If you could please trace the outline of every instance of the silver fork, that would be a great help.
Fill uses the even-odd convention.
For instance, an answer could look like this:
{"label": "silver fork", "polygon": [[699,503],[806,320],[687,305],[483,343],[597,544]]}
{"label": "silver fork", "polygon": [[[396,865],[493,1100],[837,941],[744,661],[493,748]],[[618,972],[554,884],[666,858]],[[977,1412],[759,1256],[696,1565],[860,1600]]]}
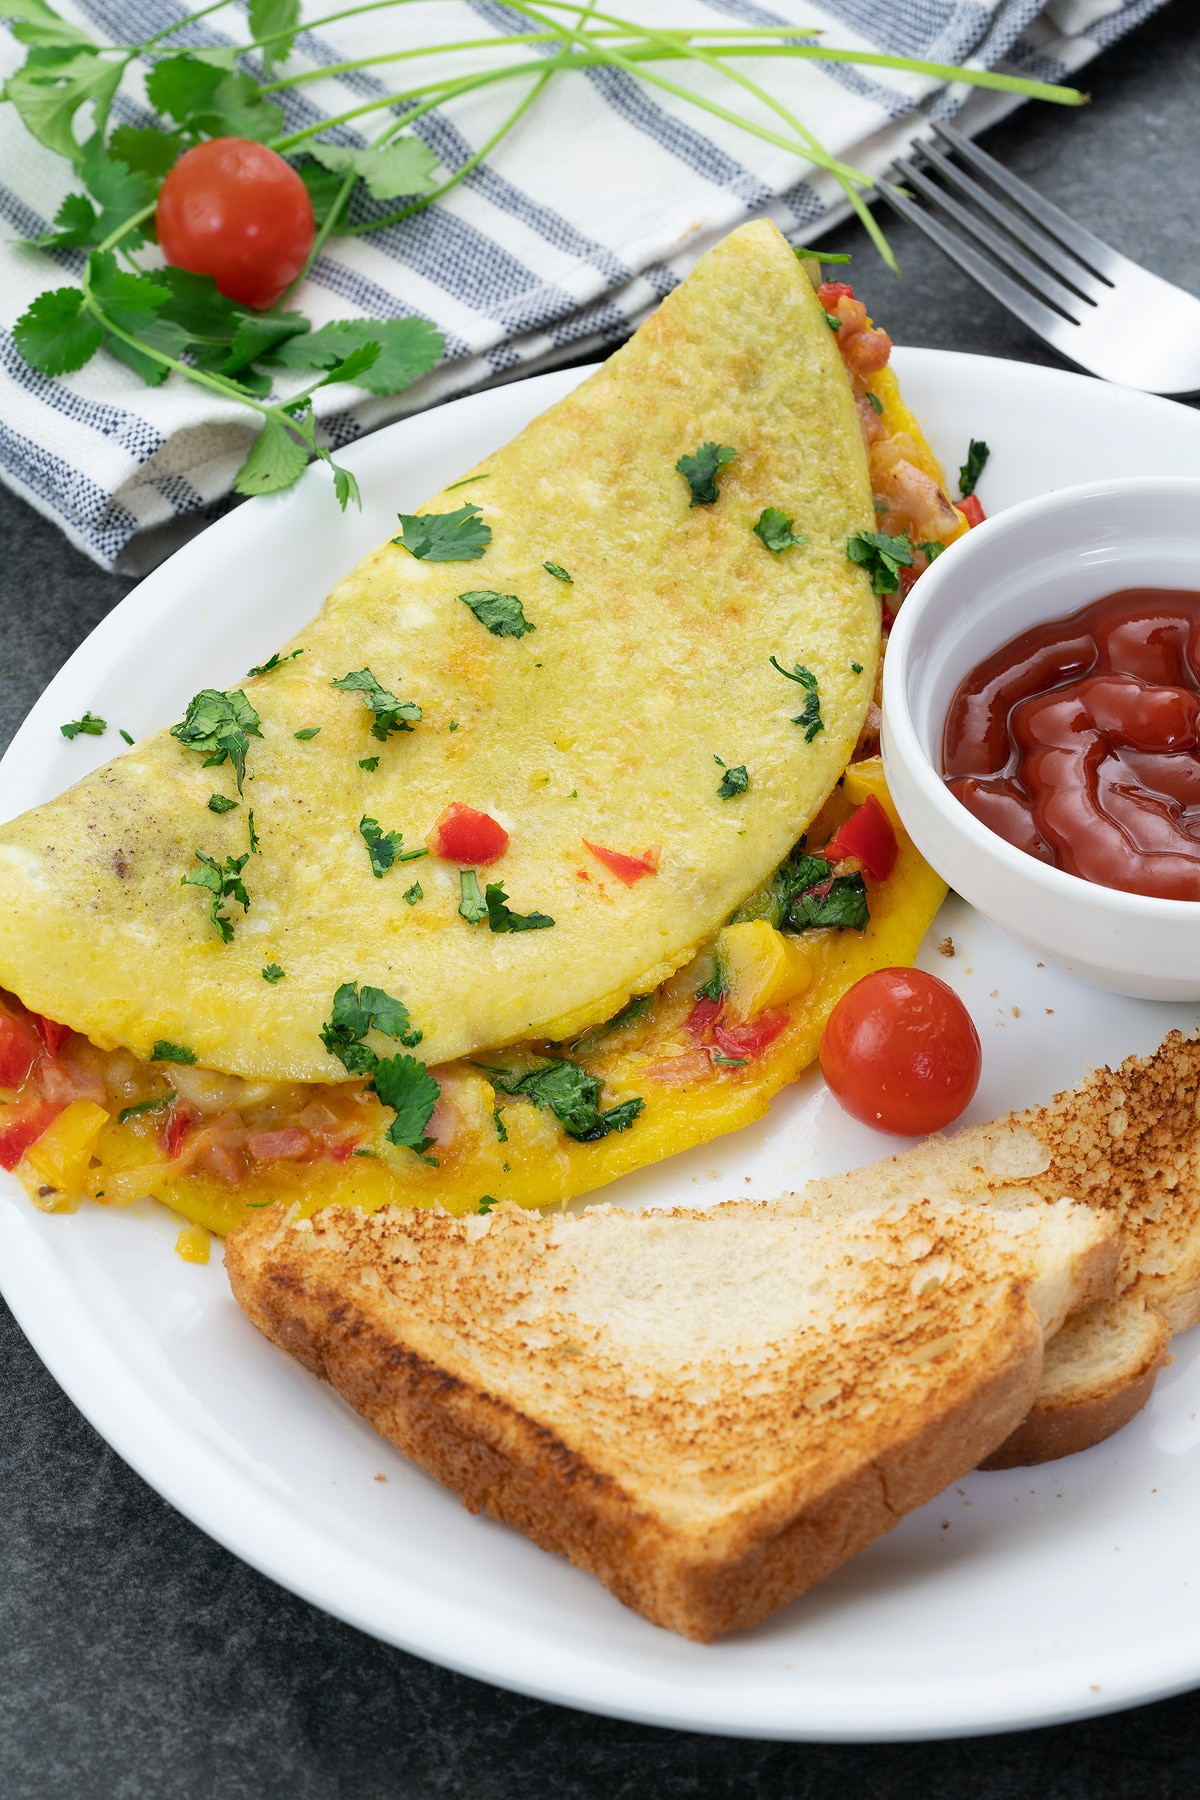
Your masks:
{"label": "silver fork", "polygon": [[1200,300],[1121,255],[950,127],[933,127],[944,147],[991,185],[986,188],[931,142],[920,143],[920,161],[901,157],[893,165],[908,190],[926,200],[927,207],[885,179],[877,184],[893,209],[922,232],[972,278],[1068,360],[1105,379],[1159,394],[1182,395],[1200,392]]}

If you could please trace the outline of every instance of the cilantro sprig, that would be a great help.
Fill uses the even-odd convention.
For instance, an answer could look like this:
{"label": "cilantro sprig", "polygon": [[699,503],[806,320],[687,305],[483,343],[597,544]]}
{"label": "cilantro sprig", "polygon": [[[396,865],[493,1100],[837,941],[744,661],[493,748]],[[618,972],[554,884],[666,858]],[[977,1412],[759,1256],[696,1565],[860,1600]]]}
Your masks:
{"label": "cilantro sprig", "polygon": [[645,1101],[636,1096],[605,1111],[600,1111],[599,1102],[604,1082],[576,1062],[563,1058],[546,1062],[519,1075],[507,1070],[483,1066],[497,1094],[528,1099],[537,1108],[550,1110],[558,1118],[567,1136],[578,1142],[596,1142],[612,1133],[628,1129],[644,1109]]}
{"label": "cilantro sprig", "polygon": [[990,449],[986,441],[970,439],[966,460],[959,470],[960,498],[968,498],[975,494],[977,484],[990,457]]}
{"label": "cilantro sprig", "polygon": [[226,857],[223,863],[197,849],[194,854],[201,866],[181,877],[180,886],[193,885],[208,892],[210,919],[223,943],[229,945],[235,936],[233,924],[224,910],[225,901],[232,900],[249,910],[250,900],[242,878],[242,872],[249,858],[249,852],[238,858]]}
{"label": "cilantro sprig", "polygon": [[458,597],[492,635],[519,639],[536,629],[534,623],[526,619],[521,600],[515,595],[501,593],[494,590],[486,589],[461,593]]}
{"label": "cilantro sprig", "polygon": [[895,592],[899,585],[899,570],[913,565],[912,548],[906,532],[893,536],[886,533],[865,531],[852,535],[847,541],[846,551],[849,559],[863,568],[871,578],[874,594],[882,596]]}
{"label": "cilantro sprig", "polygon": [[817,678],[806,666],[796,663],[791,671],[784,668],[772,654],[769,660],[779,673],[789,680],[798,683],[804,692],[805,696],[802,712],[791,720],[804,731],[806,743],[812,743],[816,735],[825,729],[820,712],[819,684]]}
{"label": "cilantro sprig", "polygon": [[401,527],[401,534],[390,541],[404,548],[417,559],[433,562],[458,562],[476,560],[482,557],[492,538],[491,528],[480,519],[482,508],[472,503],[467,503],[451,512],[414,515],[398,514]]}
{"label": "cilantro sprig", "polygon": [[769,506],[763,510],[752,529],[766,548],[775,554],[779,554],[792,547],[802,547],[808,543],[807,534],[794,532],[794,520],[777,507]]}
{"label": "cilantro sprig", "polygon": [[242,793],[246,757],[251,737],[262,737],[259,715],[242,691],[202,690],[189,701],[184,720],[169,729],[185,748],[205,754],[204,768],[219,767],[228,759],[235,769],[238,792]]}
{"label": "cilantro sprig", "polygon": [[359,831],[365,843],[374,877],[380,878],[396,864],[404,864],[428,856],[429,852],[425,847],[403,849],[403,833],[398,831],[383,832],[377,820],[365,814],[359,822]]}
{"label": "cilantro sprig", "polygon": [[74,740],[78,735],[101,736],[107,728],[107,721],[93,714],[89,711],[85,711],[80,719],[67,722],[60,726],[61,735],[68,740]]}
{"label": "cilantro sprig", "polygon": [[423,1135],[442,1091],[438,1082],[415,1056],[400,1054],[381,1058],[365,1040],[371,1030],[411,1048],[421,1041],[422,1033],[412,1028],[405,1004],[378,987],[343,983],[336,991],[330,1018],[321,1029],[320,1037],[327,1050],[341,1061],[350,1075],[367,1075],[379,1099],[396,1114],[386,1133],[391,1142],[423,1155],[433,1140]]}
{"label": "cilantro sprig", "polygon": [[689,507],[714,504],[719,499],[718,475],[737,455],[736,449],[706,440],[695,453],[682,455],[675,464],[676,471],[684,476],[690,491]]}
{"label": "cilantro sprig", "polygon": [[409,732],[423,717],[422,707],[414,702],[403,702],[382,686],[368,667],[332,681],[330,685],[339,691],[360,693],[366,706],[374,715],[374,721],[370,727],[371,733],[378,741],[385,742],[391,733]]}

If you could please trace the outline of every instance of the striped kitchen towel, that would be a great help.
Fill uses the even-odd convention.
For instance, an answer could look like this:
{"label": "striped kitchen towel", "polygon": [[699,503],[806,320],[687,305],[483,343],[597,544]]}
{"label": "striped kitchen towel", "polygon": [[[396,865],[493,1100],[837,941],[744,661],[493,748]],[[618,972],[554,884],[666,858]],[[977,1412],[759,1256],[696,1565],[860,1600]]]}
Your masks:
{"label": "striped kitchen towel", "polygon": [[[795,243],[810,240],[847,210],[834,182],[797,157],[612,67],[557,74],[499,149],[441,201],[398,225],[329,242],[296,301],[316,324],[345,316],[427,317],[445,333],[446,357],[435,371],[397,398],[375,399],[341,385],[319,394],[325,440],[335,448],[387,420],[481,385],[541,369],[617,343],[680,279],[704,248],[751,214],[771,216]],[[22,360],[11,335],[15,321],[41,289],[77,279],[81,252],[30,248],[76,183],[67,162],[34,142],[8,104],[0,106],[0,210],[7,228],[0,246],[0,476],[101,565],[113,566],[139,532],[202,512],[227,492],[255,429],[249,413],[175,376],[155,390],[105,353],[61,380],[39,375]],[[1165,0],[780,0],[635,0],[634,15],[655,25],[792,25],[824,43],[1061,81],[1159,7]],[[800,117],[834,155],[875,174],[933,118],[976,131],[1016,103],[1013,98],[873,68],[768,59],[740,64]],[[433,0],[303,29],[285,71],[328,68],[381,50],[533,30],[528,19],[496,0]],[[180,22],[172,48],[213,48],[247,41],[241,4],[196,17],[176,0],[68,0],[55,8],[100,41],[135,44]],[[506,83],[422,115],[413,128],[451,172],[485,143],[515,102]],[[290,132],[388,93],[380,69],[345,69],[279,94]],[[122,123],[150,122],[139,73],[130,74],[113,109]],[[736,108],[721,78],[690,65],[685,79]],[[0,27],[0,79],[20,65],[25,50]],[[361,147],[367,140],[351,122],[334,128],[331,141]],[[421,62],[431,80],[449,68],[434,55]],[[334,11],[307,0],[307,18]],[[361,122],[378,131],[379,112]]]}

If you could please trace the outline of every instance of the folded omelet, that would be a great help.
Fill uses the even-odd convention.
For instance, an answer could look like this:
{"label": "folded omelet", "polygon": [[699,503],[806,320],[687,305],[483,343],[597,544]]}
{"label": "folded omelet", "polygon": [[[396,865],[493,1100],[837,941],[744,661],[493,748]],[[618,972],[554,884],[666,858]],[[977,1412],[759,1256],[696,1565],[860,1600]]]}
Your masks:
{"label": "folded omelet", "polygon": [[912,578],[965,525],[886,363],[890,346],[843,283],[818,290],[774,227],[755,223],[727,237],[606,366],[498,453],[437,496],[338,586],[306,630],[230,691],[201,689],[180,721],[0,831],[0,1030],[0,1157],[44,1208],[154,1196],[218,1232],[275,1198],[309,1209],[334,1201],[480,1206],[558,1202],[754,1119],[814,1057],[825,1019],[842,992],[871,967],[910,962],[946,890],[902,832],[871,754],[884,580],[870,565],[876,524]]}

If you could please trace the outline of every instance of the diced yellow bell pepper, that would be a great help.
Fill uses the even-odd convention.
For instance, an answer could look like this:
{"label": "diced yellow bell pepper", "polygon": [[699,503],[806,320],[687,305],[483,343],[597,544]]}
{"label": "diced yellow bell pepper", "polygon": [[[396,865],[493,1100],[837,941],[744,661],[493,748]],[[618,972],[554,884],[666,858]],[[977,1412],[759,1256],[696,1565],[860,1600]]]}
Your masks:
{"label": "diced yellow bell pepper", "polygon": [[[109,1113],[95,1102],[81,1099],[69,1104],[35,1143],[29,1147],[17,1171],[36,1205],[46,1211],[63,1210],[76,1204],[87,1175],[88,1167],[103,1128],[109,1121]],[[52,1190],[47,1194],[40,1193],[43,1187]]]}
{"label": "diced yellow bell pepper", "polygon": [[727,1016],[733,1023],[743,1023],[767,1009],[778,1006],[800,995],[812,984],[813,972],[811,960],[797,937],[787,937],[762,918],[726,926],[718,936],[716,955],[727,984]]}
{"label": "diced yellow bell pepper", "polygon": [[182,1228],[178,1234],[175,1245],[176,1254],[183,1260],[196,1264],[207,1264],[210,1258],[210,1235],[201,1225],[193,1222]]}

